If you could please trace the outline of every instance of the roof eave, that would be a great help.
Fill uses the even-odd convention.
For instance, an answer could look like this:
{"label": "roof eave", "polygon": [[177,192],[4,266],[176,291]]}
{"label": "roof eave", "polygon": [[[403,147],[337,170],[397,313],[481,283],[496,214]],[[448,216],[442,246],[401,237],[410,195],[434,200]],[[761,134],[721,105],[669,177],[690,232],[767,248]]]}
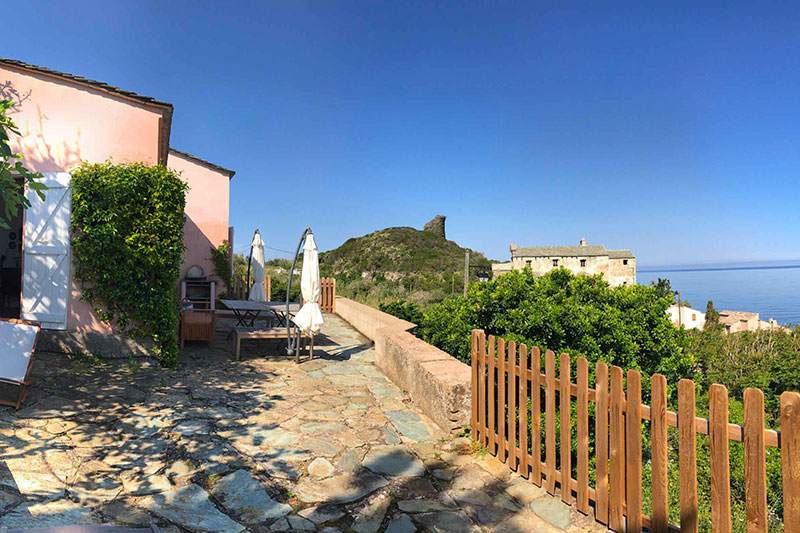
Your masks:
{"label": "roof eave", "polygon": [[230,179],[234,176],[236,172],[188,153],[174,148],[175,147],[169,147],[167,152],[173,152],[178,155],[184,157],[204,166],[221,173],[225,175]]}

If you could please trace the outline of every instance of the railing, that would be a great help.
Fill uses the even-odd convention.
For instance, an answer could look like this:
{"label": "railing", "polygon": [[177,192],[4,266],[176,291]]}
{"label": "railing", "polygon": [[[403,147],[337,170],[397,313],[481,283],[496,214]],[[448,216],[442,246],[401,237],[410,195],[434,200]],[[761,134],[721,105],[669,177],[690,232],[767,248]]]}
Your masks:
{"label": "railing", "polygon": [[319,302],[320,307],[322,311],[335,312],[336,282],[335,278],[331,277],[326,278],[321,278],[321,292]]}
{"label": "railing", "polygon": [[[637,370],[628,370],[626,392],[622,367],[612,366],[597,362],[594,388],[589,387],[589,362],[583,357],[576,359],[577,383],[571,381],[571,359],[566,353],[558,358],[559,373],[556,377],[556,354],[545,351],[545,370],[542,374],[540,349],[485,335],[482,330],[472,330],[472,401],[471,436],[510,467],[554,495],[558,484],[562,500],[572,505],[574,493],[577,510],[588,515],[593,503],[595,519],[615,531],[640,532],[644,526],[657,533],[671,531],[698,532],[697,460],[696,433],[710,436],[711,512],[713,531],[731,532],[731,503],[729,441],[744,442],[745,502],[748,532],[768,532],[766,446],[781,448],[785,532],[800,532],[800,393],[786,392],[781,395],[781,432],[764,428],[764,396],[762,390],[751,388],[744,392],[744,426],[729,423],[727,388],[713,384],[709,394],[710,419],[695,416],[695,382],[682,379],[678,384],[678,413],[667,410],[667,383],[663,374],[651,377],[651,406],[641,404],[642,378]],[[680,496],[680,526],[669,524],[667,427],[678,429]],[[642,513],[642,421],[649,421],[651,469],[651,515]],[[590,403],[594,403],[595,485],[590,485]],[[576,478],[572,478],[573,397],[576,416]]]}

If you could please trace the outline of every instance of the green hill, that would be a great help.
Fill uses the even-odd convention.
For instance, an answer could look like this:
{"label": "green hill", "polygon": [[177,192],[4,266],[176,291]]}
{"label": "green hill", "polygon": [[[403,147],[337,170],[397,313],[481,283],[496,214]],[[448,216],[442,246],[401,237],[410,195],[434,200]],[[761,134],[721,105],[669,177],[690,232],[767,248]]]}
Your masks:
{"label": "green hill", "polygon": [[[406,298],[424,303],[437,301],[462,290],[465,253],[468,249],[431,231],[423,231],[408,227],[393,227],[377,231],[364,236],[350,239],[337,248],[320,254],[320,267],[323,275],[337,277],[337,292],[374,305],[387,300]],[[470,264],[489,267],[490,263],[482,253],[470,250],[471,254]],[[473,270],[471,278],[476,278]]]}
{"label": "green hill", "polygon": [[[383,276],[390,279],[397,279],[409,276],[442,276],[447,272],[463,271],[465,252],[469,250],[461,247],[456,243],[430,232],[422,231],[409,227],[394,227],[377,231],[361,237],[349,239],[336,249],[320,254],[320,266],[326,273],[335,274],[359,273],[367,277]],[[489,265],[489,261],[480,253],[471,250],[471,265]]]}

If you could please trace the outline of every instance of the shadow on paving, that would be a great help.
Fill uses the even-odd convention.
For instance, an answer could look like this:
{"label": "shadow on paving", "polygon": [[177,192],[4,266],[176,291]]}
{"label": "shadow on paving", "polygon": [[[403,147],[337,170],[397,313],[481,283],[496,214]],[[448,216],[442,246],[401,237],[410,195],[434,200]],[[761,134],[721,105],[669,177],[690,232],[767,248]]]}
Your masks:
{"label": "shadow on paving", "polygon": [[[182,352],[182,367],[176,370],[162,368],[151,360],[98,360],[88,357],[37,351],[32,378],[36,381],[21,409],[16,413],[10,408],[0,408],[0,525],[25,526],[26,516],[35,527],[85,522],[91,509],[101,512],[110,505],[120,507],[119,496],[140,497],[190,481],[206,485],[209,477],[247,462],[226,440],[214,435],[234,422],[267,413],[283,397],[275,373],[242,362],[231,372],[229,361],[221,357],[193,358]],[[124,521],[149,523],[150,517],[133,510],[124,514]],[[255,422],[243,428],[255,427]]]}
{"label": "shadow on paving", "polygon": [[370,343],[337,317],[326,317],[328,329],[319,336],[314,360],[297,365],[277,352],[277,343],[243,343],[241,362],[233,362],[226,330],[219,328],[214,349],[195,342],[182,351],[180,369],[165,369],[136,360],[99,362],[91,359],[39,352],[34,367],[34,385],[23,410],[0,409],[0,524],[15,528],[87,523],[146,526],[153,520],[165,531],[256,532],[337,528],[328,531],[366,533],[420,531],[561,531],[552,525],[574,520],[575,513],[528,482],[512,476],[508,468],[469,455],[470,445],[465,439],[418,442],[393,430],[391,413],[407,414],[410,420],[419,420],[405,397],[374,368]]}

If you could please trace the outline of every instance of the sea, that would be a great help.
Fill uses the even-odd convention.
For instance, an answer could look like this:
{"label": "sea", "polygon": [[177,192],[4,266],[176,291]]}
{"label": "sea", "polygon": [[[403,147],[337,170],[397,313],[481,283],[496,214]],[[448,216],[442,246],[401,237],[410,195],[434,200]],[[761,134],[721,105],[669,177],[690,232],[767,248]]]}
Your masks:
{"label": "sea", "polygon": [[648,285],[659,278],[665,278],[670,281],[672,289],[680,292],[681,299],[688,302],[695,309],[705,311],[708,300],[713,300],[715,309],[754,312],[759,313],[762,320],[773,318],[780,324],[800,324],[800,260],[763,263],[737,263],[644,267],[637,268],[637,281],[641,284]]}

